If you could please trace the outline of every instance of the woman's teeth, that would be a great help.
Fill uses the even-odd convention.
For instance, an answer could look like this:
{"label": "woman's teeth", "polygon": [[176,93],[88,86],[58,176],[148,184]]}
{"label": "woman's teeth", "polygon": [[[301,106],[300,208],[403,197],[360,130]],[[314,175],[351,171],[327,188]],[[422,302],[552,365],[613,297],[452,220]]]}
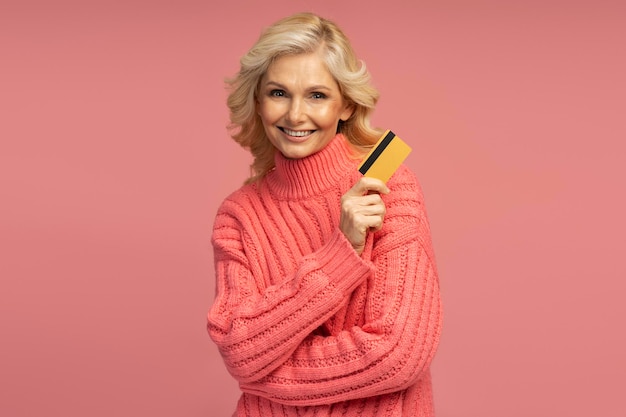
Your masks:
{"label": "woman's teeth", "polygon": [[315,131],[311,130],[303,131],[296,131],[284,128],[281,129],[287,134],[291,136],[298,137],[303,137],[311,134]]}

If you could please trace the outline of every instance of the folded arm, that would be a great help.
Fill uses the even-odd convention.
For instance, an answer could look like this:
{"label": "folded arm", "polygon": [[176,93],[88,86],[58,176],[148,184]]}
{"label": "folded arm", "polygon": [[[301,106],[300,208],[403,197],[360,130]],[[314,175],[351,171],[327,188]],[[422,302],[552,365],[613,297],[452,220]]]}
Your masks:
{"label": "folded arm", "polygon": [[340,232],[336,231],[329,241],[318,250],[302,258],[296,271],[288,276],[275,280],[281,284],[264,287],[259,284],[259,272],[249,263],[243,242],[253,237],[245,236],[238,219],[226,214],[217,214],[213,238],[215,253],[217,295],[208,317],[208,328],[210,335],[217,345],[229,371],[240,383],[258,381],[285,362],[303,340],[344,305],[350,294],[358,285],[365,281],[372,271],[371,263],[364,261],[355,253],[350,244]]}

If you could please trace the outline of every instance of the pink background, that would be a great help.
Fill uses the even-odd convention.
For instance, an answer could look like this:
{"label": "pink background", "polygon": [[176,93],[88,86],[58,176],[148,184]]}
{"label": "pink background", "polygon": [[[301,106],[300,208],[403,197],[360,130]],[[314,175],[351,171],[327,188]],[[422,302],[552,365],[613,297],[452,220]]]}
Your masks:
{"label": "pink background", "polygon": [[382,94],[374,123],[392,129],[415,148],[408,162],[422,180],[431,219],[445,305],[445,329],[433,370],[438,417],[625,416],[623,393],[626,379],[625,232],[624,212],[626,75],[626,8],[621,1],[378,1],[223,1],[1,1],[0,9],[0,416],[229,416],[239,393],[205,331],[206,312],[212,302],[214,286],[209,238],[213,217],[220,201],[243,182],[251,159],[227,137],[224,78],[236,72],[239,58],[267,24],[295,11],[312,10],[336,20],[352,39],[357,52],[366,61]]}

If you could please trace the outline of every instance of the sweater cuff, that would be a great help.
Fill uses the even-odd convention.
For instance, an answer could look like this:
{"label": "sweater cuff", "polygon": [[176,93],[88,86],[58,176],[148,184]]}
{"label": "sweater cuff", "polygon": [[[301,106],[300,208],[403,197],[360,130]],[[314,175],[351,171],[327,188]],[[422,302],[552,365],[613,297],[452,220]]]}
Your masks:
{"label": "sweater cuff", "polygon": [[346,295],[348,295],[357,287],[366,280],[369,275],[374,272],[374,266],[372,262],[362,259],[353,248],[351,244],[340,230],[336,229],[335,233],[331,237],[329,241],[317,251],[317,260],[321,270],[329,277],[329,283],[334,285]]}

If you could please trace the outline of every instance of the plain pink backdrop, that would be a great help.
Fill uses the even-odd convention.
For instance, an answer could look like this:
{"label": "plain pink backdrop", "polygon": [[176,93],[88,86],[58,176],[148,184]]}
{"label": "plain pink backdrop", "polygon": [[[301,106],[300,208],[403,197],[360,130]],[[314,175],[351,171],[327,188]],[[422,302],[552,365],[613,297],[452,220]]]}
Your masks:
{"label": "plain pink backdrop", "polygon": [[366,62],[382,95],[373,124],[392,129],[415,149],[407,161],[422,181],[431,220],[445,306],[445,328],[433,371],[438,417],[624,416],[623,393],[626,368],[624,225],[626,66],[623,48],[626,37],[626,7],[620,1],[381,1],[192,1],[2,1],[0,7],[0,413],[3,417],[60,416],[230,416],[239,393],[205,331],[206,313],[214,296],[210,231],[217,204],[245,179],[251,159],[227,137],[224,78],[237,70],[238,60],[266,25],[294,11],[311,10],[338,21]]}

